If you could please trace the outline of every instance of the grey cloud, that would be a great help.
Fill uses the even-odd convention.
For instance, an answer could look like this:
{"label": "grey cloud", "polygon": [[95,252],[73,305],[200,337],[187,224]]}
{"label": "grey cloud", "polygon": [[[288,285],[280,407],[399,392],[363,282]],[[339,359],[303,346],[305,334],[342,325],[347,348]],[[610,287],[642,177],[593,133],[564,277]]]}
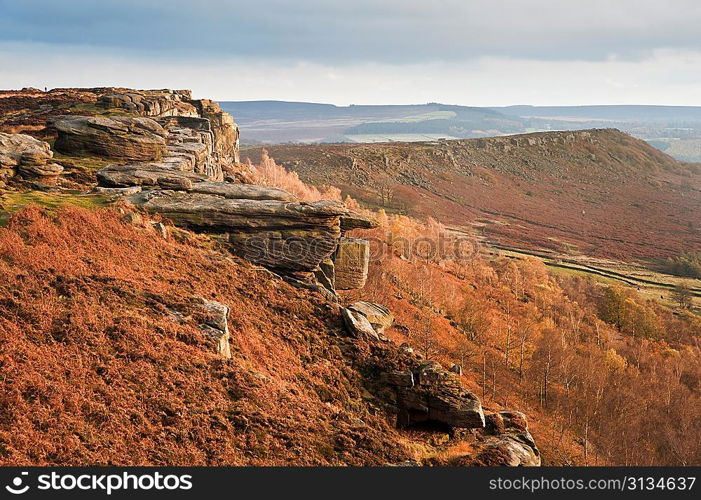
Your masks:
{"label": "grey cloud", "polygon": [[118,51],[126,54],[171,57],[194,55],[216,58],[251,58],[300,60],[329,64],[372,62],[400,64],[433,61],[460,61],[482,56],[563,60],[601,60],[612,57],[627,59],[643,58],[653,49],[664,48],[698,50],[701,46],[698,27],[701,22],[701,3],[694,0],[659,1],[635,0],[573,2],[545,0],[518,1],[514,0],[383,0],[330,1],[314,0],[201,1],[107,0],[0,0],[0,41],[39,42],[60,45],[79,45]]}

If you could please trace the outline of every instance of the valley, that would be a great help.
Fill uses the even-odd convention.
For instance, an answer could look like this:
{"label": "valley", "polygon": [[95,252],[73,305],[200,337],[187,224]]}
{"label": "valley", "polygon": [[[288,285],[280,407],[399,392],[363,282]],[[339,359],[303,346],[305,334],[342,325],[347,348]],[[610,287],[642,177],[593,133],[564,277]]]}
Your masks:
{"label": "valley", "polygon": [[[266,147],[270,156],[299,174],[303,180],[319,185],[332,183],[354,198],[375,207],[422,218],[432,217],[457,230],[475,231],[485,246],[544,256],[549,262],[573,262],[583,269],[593,266],[610,273],[633,274],[653,270],[657,261],[701,248],[701,165],[678,162],[641,141],[613,129],[586,131],[540,133],[501,138],[413,143],[394,143],[367,145],[338,144],[301,146],[285,145]],[[257,159],[261,149],[245,149],[242,155]],[[678,279],[663,277],[664,289],[677,283]],[[632,279],[633,284],[646,285],[641,279]],[[691,279],[689,286],[698,289],[698,283]]]}

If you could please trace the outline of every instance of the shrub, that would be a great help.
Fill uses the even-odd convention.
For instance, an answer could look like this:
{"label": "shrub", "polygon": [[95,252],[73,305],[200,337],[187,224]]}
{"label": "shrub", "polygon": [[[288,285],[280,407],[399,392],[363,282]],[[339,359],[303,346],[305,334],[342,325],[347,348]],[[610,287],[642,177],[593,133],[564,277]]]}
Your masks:
{"label": "shrub", "polygon": [[249,165],[253,172],[253,180],[255,184],[278,188],[287,191],[296,196],[302,201],[318,201],[324,199],[341,200],[341,191],[337,188],[330,186],[320,190],[315,187],[307,185],[301,180],[296,172],[289,172],[283,166],[276,163],[275,160],[268,155],[267,151],[263,150],[260,163],[256,165],[251,164],[249,159]]}

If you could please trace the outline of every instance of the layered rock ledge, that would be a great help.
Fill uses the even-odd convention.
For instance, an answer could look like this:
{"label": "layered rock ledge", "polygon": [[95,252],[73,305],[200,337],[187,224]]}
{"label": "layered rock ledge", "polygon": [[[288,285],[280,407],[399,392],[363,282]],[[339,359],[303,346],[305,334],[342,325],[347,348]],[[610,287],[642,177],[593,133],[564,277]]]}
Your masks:
{"label": "layered rock ledge", "polygon": [[[224,234],[233,252],[253,262],[278,270],[309,272],[316,270],[321,262],[333,254],[340,236],[340,216],[348,213],[347,209],[339,202],[329,200],[312,203],[288,201],[273,198],[289,198],[288,193],[257,186],[247,186],[242,189],[234,185],[210,183],[195,184],[201,192],[169,191],[153,190],[132,195],[127,198],[130,203],[148,212],[163,215],[178,225],[207,233]],[[249,196],[255,199],[227,199],[226,194],[233,195],[234,190],[241,196]]]}

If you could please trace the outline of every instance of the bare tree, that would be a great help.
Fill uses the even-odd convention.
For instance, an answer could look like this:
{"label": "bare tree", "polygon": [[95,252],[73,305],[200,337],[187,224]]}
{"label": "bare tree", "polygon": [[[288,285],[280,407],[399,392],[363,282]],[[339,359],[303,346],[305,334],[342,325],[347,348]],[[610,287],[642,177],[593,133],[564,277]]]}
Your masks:
{"label": "bare tree", "polygon": [[685,284],[681,283],[676,285],[671,294],[674,301],[678,303],[680,308],[685,309],[689,309],[692,304],[692,290]]}
{"label": "bare tree", "polygon": [[377,182],[377,189],[381,206],[386,207],[390,207],[394,201],[395,191],[395,184],[389,179],[382,179]]}
{"label": "bare tree", "polygon": [[440,352],[438,348],[440,344],[436,337],[431,324],[424,319],[417,316],[417,320],[418,326],[412,331],[412,337],[415,341],[415,344],[423,356],[427,359],[429,359]]}

